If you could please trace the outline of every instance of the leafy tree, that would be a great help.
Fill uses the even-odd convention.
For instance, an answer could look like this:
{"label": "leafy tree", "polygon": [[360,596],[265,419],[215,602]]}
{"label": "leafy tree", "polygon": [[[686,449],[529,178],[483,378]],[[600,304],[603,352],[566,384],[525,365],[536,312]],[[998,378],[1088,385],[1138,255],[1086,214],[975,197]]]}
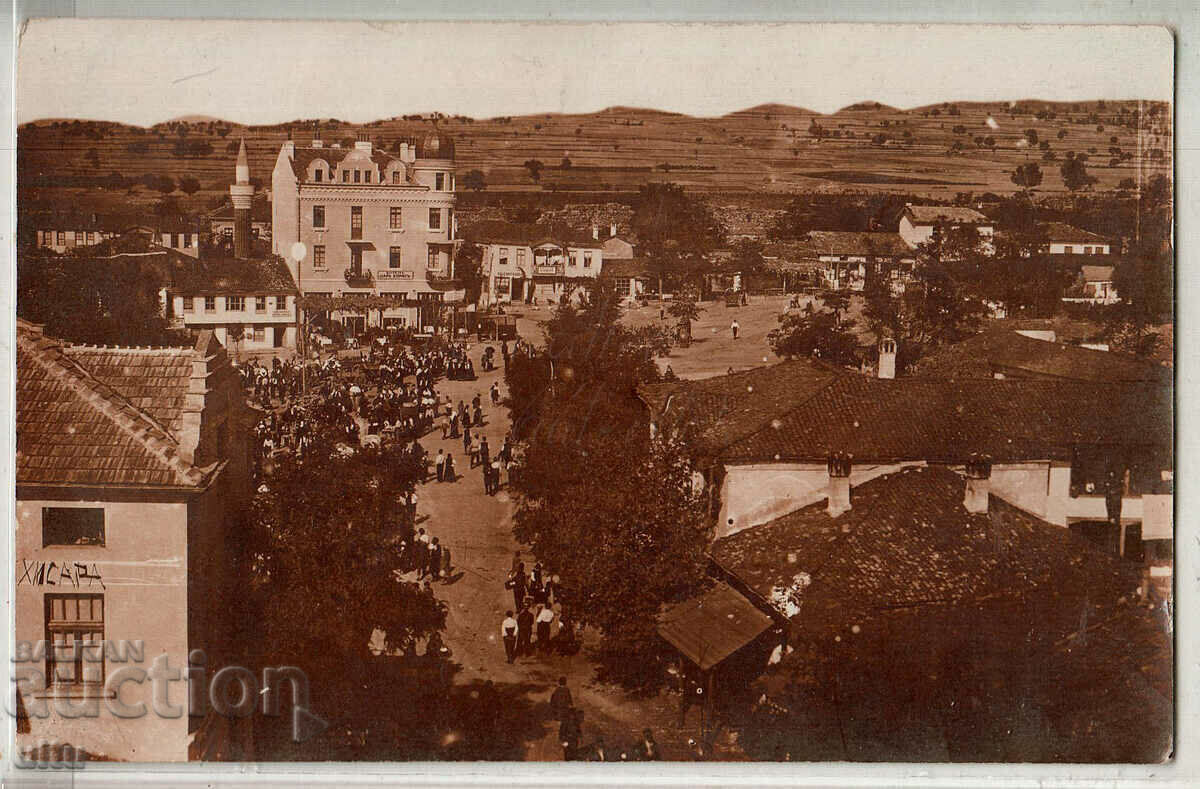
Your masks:
{"label": "leafy tree", "polygon": [[222,126],[217,128],[217,133],[221,138],[225,138],[230,132],[231,128],[227,126]]}
{"label": "leafy tree", "polygon": [[709,526],[704,503],[693,488],[690,469],[676,444],[651,440],[642,407],[634,392],[640,383],[658,379],[649,335],[621,324],[620,296],[603,280],[587,290],[578,304],[563,303],[543,326],[545,346],[513,353],[506,371],[515,434],[521,439],[524,458],[512,476],[517,502],[513,532],[518,541],[528,544],[549,572],[561,576],[566,609],[577,622],[596,627],[604,637],[596,654],[602,678],[633,686],[654,686],[661,678],[662,641],[655,634],[656,617],[663,606],[694,593],[704,585]]}
{"label": "leafy tree", "polygon": [[679,185],[656,183],[641,186],[635,204],[631,223],[642,251],[651,261],[659,280],[661,294],[664,281],[673,287],[692,284],[698,292],[704,293],[703,275],[709,271],[708,255],[721,243],[722,237],[719,223],[705,205],[689,197]]}
{"label": "leafy tree", "polygon": [[463,185],[467,188],[478,192],[486,189],[486,184],[484,174],[479,169],[473,169],[464,174],[463,179]]}
{"label": "leafy tree", "polygon": [[179,188],[186,194],[191,195],[200,190],[201,185],[198,179],[192,176],[182,176],[179,182]]}
{"label": "leafy tree", "polygon": [[362,665],[369,657],[368,647],[375,628],[384,631],[388,649],[411,650],[415,642],[445,627],[445,606],[413,583],[395,578],[399,541],[407,537],[412,525],[398,527],[393,516],[397,496],[411,492],[417,480],[424,475],[424,458],[399,447],[383,450],[366,449],[347,456],[336,450],[336,433],[319,430],[301,458],[284,458],[266,477],[250,508],[244,548],[263,639],[271,644],[272,654],[323,674],[350,665]]}
{"label": "leafy tree", "polygon": [[540,175],[543,168],[543,163],[536,159],[525,160],[523,165],[529,173],[531,179],[536,183],[540,181]]}
{"label": "leafy tree", "polygon": [[165,194],[169,194],[175,190],[176,186],[175,181],[169,176],[162,175],[157,177],[152,188]]}
{"label": "leafy tree", "polygon": [[1031,190],[1040,185],[1043,179],[1043,175],[1040,166],[1035,162],[1028,162],[1020,165],[1014,170],[1011,176],[1011,181],[1025,190]]}
{"label": "leafy tree", "polygon": [[48,335],[76,343],[132,346],[139,345],[187,345],[187,336],[170,329],[160,309],[158,290],[169,282],[167,273],[157,267],[133,259],[97,260],[92,258],[93,248],[80,248],[75,255],[55,255],[32,250],[19,256],[17,271],[17,315],[44,326]]}
{"label": "leafy tree", "polygon": [[1030,145],[1037,145],[1039,140],[1037,129],[1025,129],[1024,136]]}
{"label": "leafy tree", "polygon": [[847,323],[841,323],[834,312],[823,310],[811,310],[798,312],[788,312],[779,317],[779,326],[768,332],[767,339],[774,353],[781,358],[809,357],[816,356],[837,365],[854,366],[858,364],[858,342]]}
{"label": "leafy tree", "polygon": [[692,298],[684,296],[673,301],[667,311],[672,316],[677,319],[680,340],[685,347],[690,345],[692,337],[692,322],[698,319],[703,310]]}
{"label": "leafy tree", "polygon": [[1066,159],[1059,168],[1065,186],[1070,190],[1075,191],[1089,188],[1097,180],[1087,173],[1084,156],[1080,154]]}
{"label": "leafy tree", "polygon": [[461,282],[466,292],[465,299],[467,303],[477,303],[481,292],[483,279],[482,274],[482,260],[483,248],[476,244],[465,242],[460,245],[455,253],[454,262],[454,270],[455,278]]}

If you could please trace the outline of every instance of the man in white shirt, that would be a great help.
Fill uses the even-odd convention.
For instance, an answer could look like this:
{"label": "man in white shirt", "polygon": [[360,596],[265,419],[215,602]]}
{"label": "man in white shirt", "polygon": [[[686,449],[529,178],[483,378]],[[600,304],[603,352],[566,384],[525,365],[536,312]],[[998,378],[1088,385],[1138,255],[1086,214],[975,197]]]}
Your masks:
{"label": "man in white shirt", "polygon": [[516,648],[518,625],[517,620],[514,618],[512,610],[507,610],[505,619],[502,624],[501,633],[505,649],[507,661],[510,664],[514,663],[516,655]]}

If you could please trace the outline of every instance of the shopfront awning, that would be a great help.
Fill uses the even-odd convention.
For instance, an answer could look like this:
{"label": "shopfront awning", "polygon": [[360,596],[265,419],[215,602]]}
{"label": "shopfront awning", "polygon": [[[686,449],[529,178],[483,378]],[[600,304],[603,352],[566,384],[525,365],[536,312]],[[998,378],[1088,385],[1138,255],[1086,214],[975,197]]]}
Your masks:
{"label": "shopfront awning", "polygon": [[660,636],[703,671],[707,671],[755,640],[773,624],[773,620],[755,606],[744,596],[725,583],[719,583],[703,594],[672,607],[660,615],[657,629]]}

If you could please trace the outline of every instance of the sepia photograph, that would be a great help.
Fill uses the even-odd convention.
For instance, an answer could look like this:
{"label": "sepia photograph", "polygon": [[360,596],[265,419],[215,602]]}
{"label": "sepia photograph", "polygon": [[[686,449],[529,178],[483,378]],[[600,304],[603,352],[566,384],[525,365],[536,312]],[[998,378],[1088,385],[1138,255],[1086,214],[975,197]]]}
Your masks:
{"label": "sepia photograph", "polygon": [[1169,29],[1148,26],[818,25],[30,19],[16,43],[14,407],[10,756],[21,769],[103,770],[101,763],[684,762],[1166,764],[1175,756],[1175,42]]}

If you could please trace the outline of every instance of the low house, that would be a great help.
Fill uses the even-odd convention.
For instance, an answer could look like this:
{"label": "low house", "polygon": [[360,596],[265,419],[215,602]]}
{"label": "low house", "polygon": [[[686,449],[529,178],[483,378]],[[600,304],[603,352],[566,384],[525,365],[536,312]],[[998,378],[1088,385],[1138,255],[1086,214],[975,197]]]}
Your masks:
{"label": "low house", "polygon": [[1101,236],[1061,222],[1049,222],[1041,225],[1040,230],[1044,234],[1047,253],[1053,255],[1110,255],[1110,242]]}
{"label": "low house", "polygon": [[[191,731],[200,719],[188,714],[186,693],[171,692],[165,707],[141,672],[185,672],[191,649],[206,650],[209,671],[222,667],[231,631],[229,613],[237,598],[229,571],[228,538],[249,496],[249,431],[253,423],[236,370],[211,332],[201,332],[192,348],[118,348],[69,345],[44,335],[40,327],[18,319],[16,337],[15,661],[13,667],[28,730],[17,735],[19,747],[52,740],[72,745],[98,757],[126,761],[187,761]],[[128,713],[144,704],[142,715]]]}
{"label": "low house", "polygon": [[[21,217],[22,226],[33,228],[33,240],[37,247],[49,249],[61,254],[80,247],[91,246],[126,233],[139,227],[140,217],[129,213],[101,213],[45,212]],[[154,232],[146,227],[145,232]]]}
{"label": "low house", "polygon": [[162,247],[174,250],[189,257],[196,258],[200,257],[200,242],[199,221],[185,216],[170,216],[157,219],[153,225],[155,229],[155,240]]}
{"label": "low house", "polygon": [[932,378],[1008,378],[1110,382],[1148,382],[1169,386],[1172,381],[1172,369],[1141,357],[1058,342],[1053,339],[1054,331],[1024,331],[1005,328],[988,329],[960,342],[946,346],[917,361],[913,373]]}
{"label": "low house", "polygon": [[603,262],[603,245],[595,233],[547,224],[520,224],[487,220],[472,227],[466,232],[469,238],[483,247],[480,305],[484,307],[513,302],[540,303],[556,303],[575,288],[599,278]]}
{"label": "low house", "polygon": [[[1172,726],[1170,632],[1156,615],[1130,602],[1143,584],[1139,571],[1074,534],[1012,505],[989,490],[994,483],[984,462],[957,471],[939,464],[894,471],[853,487],[831,462],[823,500],[714,542],[711,551],[715,575],[761,608],[772,609],[788,623],[777,669],[754,688],[771,714],[772,734],[785,738],[795,758],[810,758],[817,720],[837,721],[829,730],[837,757],[915,760],[936,752],[963,760],[1049,760],[1119,752],[1123,760],[1158,761],[1170,749]],[[727,626],[714,619],[706,640],[714,650],[751,634],[751,619],[736,616]],[[1090,730],[1095,720],[1120,720],[1128,738]],[[816,684],[827,693],[799,694],[781,685],[790,674],[789,683]],[[795,724],[806,734],[789,740],[786,732]]]}
{"label": "low house", "polygon": [[297,305],[298,291],[286,263],[277,256],[263,259],[202,259],[189,266],[176,267],[168,291],[170,304],[168,317],[177,325],[194,331],[208,329],[214,331],[218,340],[233,352],[295,348],[297,339]]}
{"label": "low house", "polygon": [[824,285],[833,290],[847,290],[862,291],[869,269],[880,275],[885,274],[896,290],[902,292],[916,262],[916,256],[899,234],[882,232],[811,231],[808,236],[807,243],[810,251],[820,263]]}
{"label": "low house", "polygon": [[912,250],[923,244],[947,233],[964,228],[974,228],[981,238],[985,248],[990,249],[995,230],[994,223],[980,212],[970,208],[949,206],[916,205],[908,203],[902,213],[899,223],[899,235]]}
{"label": "low house", "polygon": [[648,262],[645,258],[624,258],[626,259],[605,260],[600,279],[611,281],[623,301],[631,302],[635,301],[657,286]]}
{"label": "low house", "polygon": [[844,453],[853,456],[848,478],[853,486],[908,467],[931,464],[960,465],[978,453],[994,460],[992,492],[1031,514],[1060,526],[1096,532],[1119,554],[1145,556],[1148,563],[1169,554],[1173,528],[1170,516],[1172,457],[1171,388],[1160,383],[1001,379],[871,378],[798,360],[705,381],[676,381],[639,390],[649,409],[651,433],[673,433],[688,442],[697,473],[704,478],[719,537],[737,533],[818,501],[825,495],[829,454]]}
{"label": "low house", "polygon": [[1064,302],[1110,305],[1119,302],[1120,298],[1113,281],[1114,266],[1083,265],[1075,283],[1068,289],[1063,297]]}

